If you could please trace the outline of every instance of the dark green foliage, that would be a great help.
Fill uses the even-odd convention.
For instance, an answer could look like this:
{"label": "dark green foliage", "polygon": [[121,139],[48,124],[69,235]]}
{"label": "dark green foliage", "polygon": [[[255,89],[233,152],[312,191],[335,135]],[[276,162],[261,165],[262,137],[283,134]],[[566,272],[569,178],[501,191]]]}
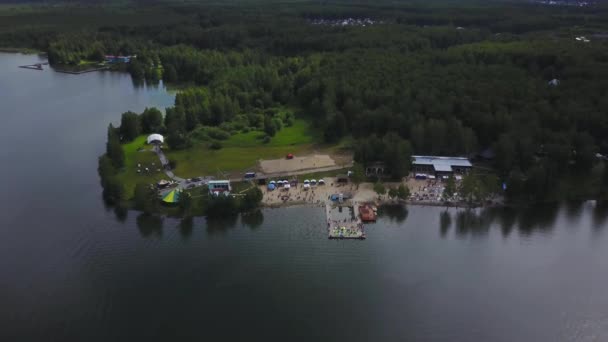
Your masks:
{"label": "dark green foliage", "polygon": [[134,195],[134,205],[135,209],[139,210],[147,214],[152,214],[158,211],[159,204],[159,200],[156,191],[152,185],[144,183],[138,183],[135,188]]}
{"label": "dark green foliage", "polygon": [[106,153],[107,157],[111,160],[113,166],[118,169],[123,168],[125,159],[124,152],[120,143],[119,130],[115,128],[110,124],[108,128],[107,134]]}
{"label": "dark green foliage", "polygon": [[218,128],[214,127],[208,127],[205,129],[205,133],[210,137],[214,139],[221,140],[225,140],[229,138],[230,137],[230,133]]}
{"label": "dark green foliage", "polygon": [[[409,170],[409,153],[470,156],[491,147],[497,155],[492,165],[509,187],[508,193],[526,198],[543,198],[563,180],[573,176],[587,177],[597,162],[596,153],[608,154],[608,56],[604,39],[594,37],[589,45],[575,41],[572,36],[607,31],[607,7],[599,3],[585,8],[531,4],[526,2],[458,3],[442,1],[416,3],[379,0],[374,2],[300,2],[224,3],[169,2],[150,7],[136,3],[125,9],[101,6],[70,11],[42,10],[34,16],[4,15],[0,24],[0,46],[32,47],[48,51],[51,63],[75,64],[84,59],[99,60],[102,54],[138,54],[127,68],[135,79],[156,82],[161,76],[164,81],[193,85],[177,95],[175,107],[167,110],[165,125],[168,145],[174,149],[186,148],[200,126],[217,126],[239,122],[225,131],[240,131],[247,127],[263,131],[271,138],[282,126],[293,124],[293,116],[280,116],[271,108],[292,107],[296,112],[312,121],[322,140],[335,143],[345,136],[353,136],[357,162],[384,161],[397,179]],[[384,23],[364,27],[311,25],[309,20],[368,17]],[[140,130],[133,120],[121,125],[120,135],[125,142],[133,138],[136,133],[162,129],[156,124],[150,125],[142,120]],[[110,157],[116,167],[122,164],[116,152]],[[551,87],[547,82],[556,77],[561,83]]]}
{"label": "dark green foliage", "polygon": [[382,183],[380,182],[376,182],[373,187],[374,191],[379,195],[383,195],[386,193],[386,189]]}
{"label": "dark green foliage", "polygon": [[238,213],[238,205],[237,200],[232,196],[228,196],[220,195],[218,196],[211,196],[208,202],[207,209],[207,216],[211,218],[218,218],[230,216]]}
{"label": "dark green foliage", "polygon": [[248,211],[257,208],[261,202],[263,198],[263,194],[261,190],[257,187],[253,187],[246,191],[240,200],[240,211]]}
{"label": "dark green foliage", "polygon": [[120,133],[122,141],[127,142],[134,140],[138,136],[142,133],[139,115],[133,112],[129,111],[122,114],[121,118]]}
{"label": "dark green foliage", "polygon": [[276,133],[277,129],[275,121],[273,120],[268,116],[267,115],[264,119],[264,130],[267,135],[268,136],[273,137]]}
{"label": "dark green foliage", "polygon": [[174,159],[169,159],[169,166],[171,170],[175,169],[177,166],[177,161]]}
{"label": "dark green foliage", "polygon": [[395,188],[390,188],[388,191],[388,196],[392,199],[397,198],[398,196],[398,190]]}
{"label": "dark green foliage", "polygon": [[111,159],[106,155],[104,155],[99,158],[98,165],[98,172],[100,176],[103,191],[102,195],[106,203],[113,205],[117,204],[124,199],[124,190],[123,186],[120,182],[116,177],[117,170],[115,168]]}
{"label": "dark green foliage", "polygon": [[408,187],[403,184],[400,184],[397,190],[397,197],[402,200],[406,200],[408,199],[410,195],[410,191]]}
{"label": "dark green foliage", "polygon": [[478,175],[472,172],[465,174],[458,190],[461,197],[469,204],[485,202],[491,194],[498,192],[500,188],[498,178],[493,175]]}
{"label": "dark green foliage", "polygon": [[379,139],[375,134],[367,138],[360,139],[359,143],[355,147],[355,160],[362,164],[367,164],[380,161],[390,170],[392,177],[396,179],[400,179],[408,174],[411,164],[412,148],[409,141],[405,140],[395,133],[391,132],[386,135],[383,139]]}
{"label": "dark green foliage", "polygon": [[160,133],[164,132],[164,122],[162,113],[157,108],[151,107],[153,108],[146,108],[140,116],[141,126],[142,133],[146,134],[155,133]]}
{"label": "dark green foliage", "polygon": [[182,216],[188,217],[190,216],[193,204],[193,200],[191,194],[187,192],[182,192],[179,197],[179,199],[178,204],[182,212]]}
{"label": "dark green foliage", "polygon": [[223,147],[221,143],[222,142],[216,141],[214,141],[210,143],[209,146],[211,149],[218,150],[222,148]]}
{"label": "dark green foliage", "polygon": [[455,194],[457,189],[456,186],[455,181],[453,177],[449,177],[445,183],[444,189],[442,195],[444,201],[449,199]]}

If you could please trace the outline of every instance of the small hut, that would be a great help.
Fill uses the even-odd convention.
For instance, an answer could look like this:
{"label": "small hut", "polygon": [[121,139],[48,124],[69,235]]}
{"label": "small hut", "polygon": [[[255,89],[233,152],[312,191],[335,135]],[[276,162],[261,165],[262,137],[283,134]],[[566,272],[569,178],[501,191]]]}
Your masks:
{"label": "small hut", "polygon": [[348,183],[349,180],[347,175],[343,175],[337,175],[336,178],[337,183]]}

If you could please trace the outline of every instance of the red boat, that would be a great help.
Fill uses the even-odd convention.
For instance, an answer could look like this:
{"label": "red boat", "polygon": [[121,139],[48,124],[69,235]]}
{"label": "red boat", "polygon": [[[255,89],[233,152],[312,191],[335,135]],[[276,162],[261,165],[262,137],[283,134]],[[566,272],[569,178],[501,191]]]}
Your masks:
{"label": "red boat", "polygon": [[376,213],[374,212],[372,207],[366,204],[359,206],[359,213],[362,221],[365,222],[375,222],[376,220]]}

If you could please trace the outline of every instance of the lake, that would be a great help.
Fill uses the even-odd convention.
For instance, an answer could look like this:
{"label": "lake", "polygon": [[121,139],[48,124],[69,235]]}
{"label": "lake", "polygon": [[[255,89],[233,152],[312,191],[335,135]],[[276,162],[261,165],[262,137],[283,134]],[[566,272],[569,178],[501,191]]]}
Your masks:
{"label": "lake", "polygon": [[524,209],[491,209],[470,211],[432,207],[382,207],[380,221],[367,227],[367,241],[327,240],[323,208],[300,207],[263,210],[247,217],[208,222],[198,217],[190,226],[168,217],[160,222],[148,221],[136,212],[117,213],[103,204],[97,171],[97,158],[104,150],[107,124],[118,124],[122,111],[141,111],[147,106],[170,107],[175,97],[161,85],[144,87],[134,84],[127,74],[104,72],[73,75],[17,68],[43,60],[37,56],[0,53],[0,178],[4,182],[0,203],[0,341],[223,341],[227,340],[348,341],[602,341],[608,340],[608,204],[589,202],[537,206]]}

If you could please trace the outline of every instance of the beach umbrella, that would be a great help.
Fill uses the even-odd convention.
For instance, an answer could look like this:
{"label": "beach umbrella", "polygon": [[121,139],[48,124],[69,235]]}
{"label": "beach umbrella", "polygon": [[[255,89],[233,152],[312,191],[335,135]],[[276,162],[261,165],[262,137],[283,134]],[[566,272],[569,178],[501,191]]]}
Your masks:
{"label": "beach umbrella", "polygon": [[313,178],[310,182],[310,183],[315,184],[317,181],[314,179]]}
{"label": "beach umbrella", "polygon": [[275,184],[271,184],[273,183],[269,184],[267,188],[269,189],[267,190],[274,190],[275,188]]}
{"label": "beach umbrella", "polygon": [[273,180],[268,183],[273,185],[277,183]]}
{"label": "beach umbrella", "polygon": [[304,179],[304,183],[305,185],[311,182],[309,181],[311,180],[306,179],[305,181]]}
{"label": "beach umbrella", "polygon": [[289,185],[288,183],[284,185],[284,188],[289,189],[290,187],[290,183]]}
{"label": "beach umbrella", "polygon": [[305,190],[306,189],[310,188],[310,184],[306,183],[304,185]]}
{"label": "beach umbrella", "polygon": [[170,203],[171,204],[176,203],[179,201],[180,191],[176,189],[175,189],[163,196],[162,201],[166,203]]}
{"label": "beach umbrella", "polygon": [[321,179],[319,180],[318,181],[319,184],[323,184],[326,182],[322,179]]}

